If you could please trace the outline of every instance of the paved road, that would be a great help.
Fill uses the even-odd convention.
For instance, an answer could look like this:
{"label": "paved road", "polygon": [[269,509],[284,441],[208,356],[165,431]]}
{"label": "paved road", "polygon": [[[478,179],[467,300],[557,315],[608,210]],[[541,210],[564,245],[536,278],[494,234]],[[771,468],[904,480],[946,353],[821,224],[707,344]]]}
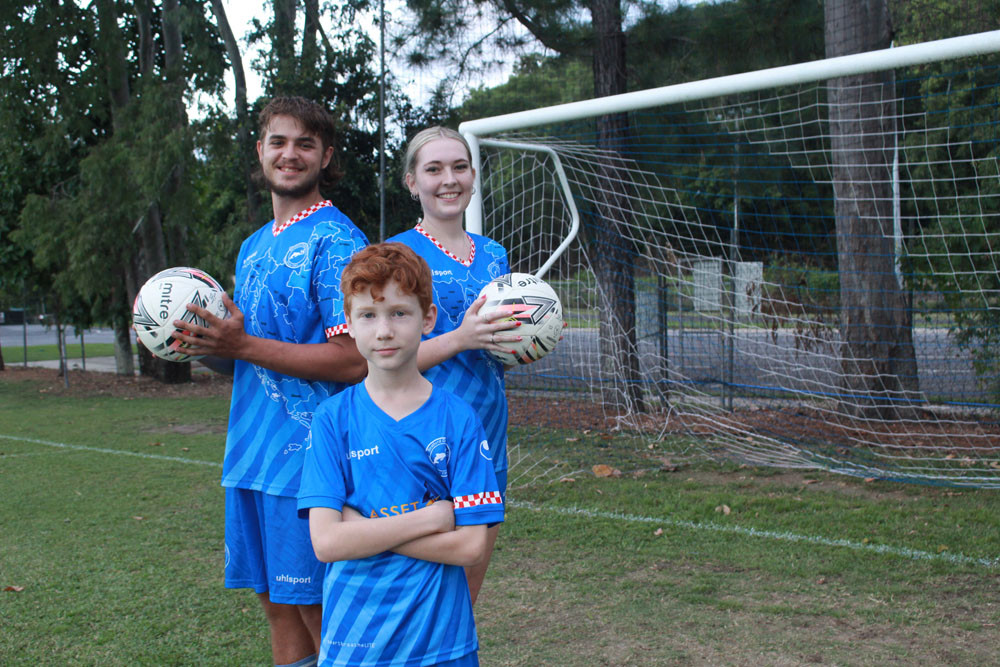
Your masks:
{"label": "paved road", "polygon": [[[790,330],[741,329],[737,331],[732,347],[718,330],[670,330],[667,339],[669,364],[665,363],[655,337],[648,336],[639,343],[640,372],[645,381],[656,382],[663,380],[668,369],[670,381],[708,387],[727,381],[752,393],[771,395],[778,390],[790,390],[818,396],[839,393],[838,340],[835,333],[819,338]],[[914,329],[914,343],[920,390],[933,402],[980,402],[991,400],[978,381],[968,353],[957,347],[945,329],[919,329]],[[567,329],[563,340],[550,356],[508,375],[508,386],[580,390],[595,387],[600,376],[597,330],[593,329]]]}
{"label": "paved road", "polygon": [[[838,364],[835,349],[836,341],[810,339],[791,330],[744,329],[738,331],[733,349],[732,380],[734,384],[766,391],[778,387],[822,395],[837,388]],[[968,355],[957,347],[944,329],[917,329],[913,330],[921,392],[935,400],[973,402],[987,400],[988,396],[980,387]],[[568,329],[555,352],[545,359],[510,374],[507,383],[514,387],[532,386],[564,390],[588,389],[599,376],[598,335],[596,329]],[[701,330],[671,331],[668,335],[669,372],[671,380],[701,384],[715,384],[727,377],[728,346],[719,331]],[[664,364],[654,337],[648,336],[640,342],[640,364],[643,376],[653,382],[663,377]],[[20,325],[0,325],[0,344],[5,349],[22,346],[25,328]],[[28,345],[55,344],[55,330],[39,325],[27,325]],[[84,343],[113,343],[113,333],[109,328],[84,331]],[[114,369],[113,361],[92,358],[87,361],[88,370]],[[15,364],[20,360],[5,353],[5,362]],[[68,342],[79,342],[79,337],[70,332]]]}
{"label": "paved road", "polygon": [[[18,325],[0,325],[0,344],[3,348],[23,346],[26,335],[28,346],[45,345],[53,345],[57,343],[56,332],[55,328],[36,324]],[[94,343],[111,343],[114,339],[113,330],[97,328],[83,331],[83,340],[85,344]],[[80,337],[70,328],[67,332],[67,343],[80,343]]]}
{"label": "paved road", "polygon": [[[10,349],[15,347],[21,348],[27,339],[27,346],[46,345],[55,345],[57,341],[55,329],[35,324],[25,325],[0,325],[0,345],[4,352],[4,362],[9,365],[19,365],[23,363],[23,355],[11,354]],[[81,369],[85,366],[87,371],[116,372],[114,357],[102,357],[88,356],[86,360],[70,359],[70,369]],[[95,343],[113,343],[115,333],[110,329],[97,328],[84,331],[82,339],[85,346]],[[39,362],[30,362],[29,365],[53,368],[59,368],[59,361],[43,361]],[[81,337],[71,330],[67,332],[67,344],[81,343]]]}

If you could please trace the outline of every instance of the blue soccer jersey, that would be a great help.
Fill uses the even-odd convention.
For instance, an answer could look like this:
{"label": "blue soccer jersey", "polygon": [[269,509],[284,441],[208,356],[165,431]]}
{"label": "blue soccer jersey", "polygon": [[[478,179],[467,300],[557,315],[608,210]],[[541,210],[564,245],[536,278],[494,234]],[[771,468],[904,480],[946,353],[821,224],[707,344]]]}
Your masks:
{"label": "blue soccer jersey", "polygon": [[[347,332],[340,283],[341,273],[354,253],[368,244],[363,232],[326,200],[298,214],[282,227],[270,222],[246,239],[241,247],[236,268],[235,302],[245,316],[244,327],[249,335],[295,343],[322,343],[332,336]],[[311,418],[318,404],[347,385],[299,379],[239,360],[235,362],[231,407],[222,478],[223,486],[250,489],[276,495],[296,496],[304,452],[309,446]]]}
{"label": "blue soccer jersey", "polygon": [[[494,278],[510,272],[506,251],[501,245],[484,236],[469,234],[472,250],[468,259],[463,261],[447,251],[419,226],[393,237],[388,241],[401,242],[410,247],[428,263],[433,275],[434,299],[438,312],[435,328],[426,338],[430,338],[458,329],[467,310],[477,298],[481,289]],[[446,389],[469,403],[479,415],[494,453],[493,461],[496,472],[507,471],[507,439],[508,411],[504,388],[504,367],[483,350],[466,350],[427,370],[423,375],[437,386]]]}
{"label": "blue soccer jersey", "polygon": [[[369,517],[384,517],[413,511],[439,499],[453,499],[456,526],[502,522],[504,510],[489,456],[491,452],[477,415],[465,402],[436,386],[423,406],[397,422],[374,404],[363,383],[348,388],[319,407],[313,422],[313,447],[307,452],[298,501],[299,510],[322,506],[341,511],[346,504]],[[464,568],[415,559],[388,551],[363,559],[328,564],[324,580],[321,665],[430,665],[463,657],[479,648]]]}

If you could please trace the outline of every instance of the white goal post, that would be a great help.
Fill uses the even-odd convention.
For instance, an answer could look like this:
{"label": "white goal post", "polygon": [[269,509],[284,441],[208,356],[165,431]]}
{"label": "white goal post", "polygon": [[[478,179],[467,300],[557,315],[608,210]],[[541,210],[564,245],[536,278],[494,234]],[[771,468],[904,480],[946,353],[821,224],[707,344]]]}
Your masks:
{"label": "white goal post", "polygon": [[[508,375],[509,387],[596,409],[617,428],[658,438],[681,435],[686,448],[756,464],[833,470],[856,475],[956,485],[1000,487],[1000,89],[1000,30],[687,83],[464,122],[458,128],[469,142],[478,179],[465,225],[506,245],[514,269],[546,277],[562,296],[570,328],[553,355]],[[597,146],[593,127],[600,116],[628,114],[635,143],[623,137],[615,149]],[[863,115],[878,107],[878,135],[847,125],[844,116]]]}

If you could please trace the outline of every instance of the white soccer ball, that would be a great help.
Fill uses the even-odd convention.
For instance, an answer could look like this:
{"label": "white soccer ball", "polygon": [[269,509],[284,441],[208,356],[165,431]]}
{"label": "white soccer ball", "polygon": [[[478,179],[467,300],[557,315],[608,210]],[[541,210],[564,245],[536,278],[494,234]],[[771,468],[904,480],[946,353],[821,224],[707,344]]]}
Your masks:
{"label": "white soccer ball", "polygon": [[506,330],[501,333],[521,335],[522,340],[518,342],[502,342],[501,345],[514,353],[489,351],[490,355],[504,365],[529,364],[542,358],[553,350],[561,337],[564,324],[562,306],[557,294],[546,282],[530,274],[522,273],[512,273],[495,278],[482,288],[479,296],[487,296],[481,312],[500,310],[512,310],[511,317],[498,320],[503,321],[516,320],[522,324],[515,329]]}
{"label": "white soccer ball", "polygon": [[221,285],[207,273],[196,268],[184,267],[174,267],[160,272],[151,277],[138,292],[133,307],[132,319],[137,338],[155,356],[169,361],[180,362],[195,360],[201,357],[187,354],[185,350],[188,346],[173,337],[177,329],[173,323],[175,319],[206,326],[206,321],[186,309],[188,303],[205,308],[220,318],[228,318],[228,311],[222,299],[225,292]]}

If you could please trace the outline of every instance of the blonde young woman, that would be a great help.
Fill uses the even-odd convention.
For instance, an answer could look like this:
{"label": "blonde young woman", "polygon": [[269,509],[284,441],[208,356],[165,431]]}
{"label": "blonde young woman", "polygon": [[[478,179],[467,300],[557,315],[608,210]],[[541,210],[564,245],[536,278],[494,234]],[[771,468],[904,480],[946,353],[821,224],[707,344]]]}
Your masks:
{"label": "blonde young woman", "polygon": [[[491,279],[510,272],[506,251],[500,244],[486,237],[466,232],[462,217],[474,191],[475,173],[468,144],[458,132],[444,127],[432,127],[419,132],[410,141],[406,155],[404,183],[413,198],[421,203],[422,218],[415,227],[388,240],[406,244],[428,263],[432,271],[435,303],[439,312],[435,328],[420,346],[417,364],[427,379],[464,399],[477,411],[488,439],[481,446],[481,454],[492,459],[501,492],[505,499],[507,480],[507,403],[504,391],[504,367],[488,354],[488,350],[507,351],[509,342],[519,340],[514,322],[501,322],[502,313],[483,312],[479,292]],[[487,556],[480,564],[465,568],[473,604],[482,585],[499,528],[498,524],[489,527]]]}

